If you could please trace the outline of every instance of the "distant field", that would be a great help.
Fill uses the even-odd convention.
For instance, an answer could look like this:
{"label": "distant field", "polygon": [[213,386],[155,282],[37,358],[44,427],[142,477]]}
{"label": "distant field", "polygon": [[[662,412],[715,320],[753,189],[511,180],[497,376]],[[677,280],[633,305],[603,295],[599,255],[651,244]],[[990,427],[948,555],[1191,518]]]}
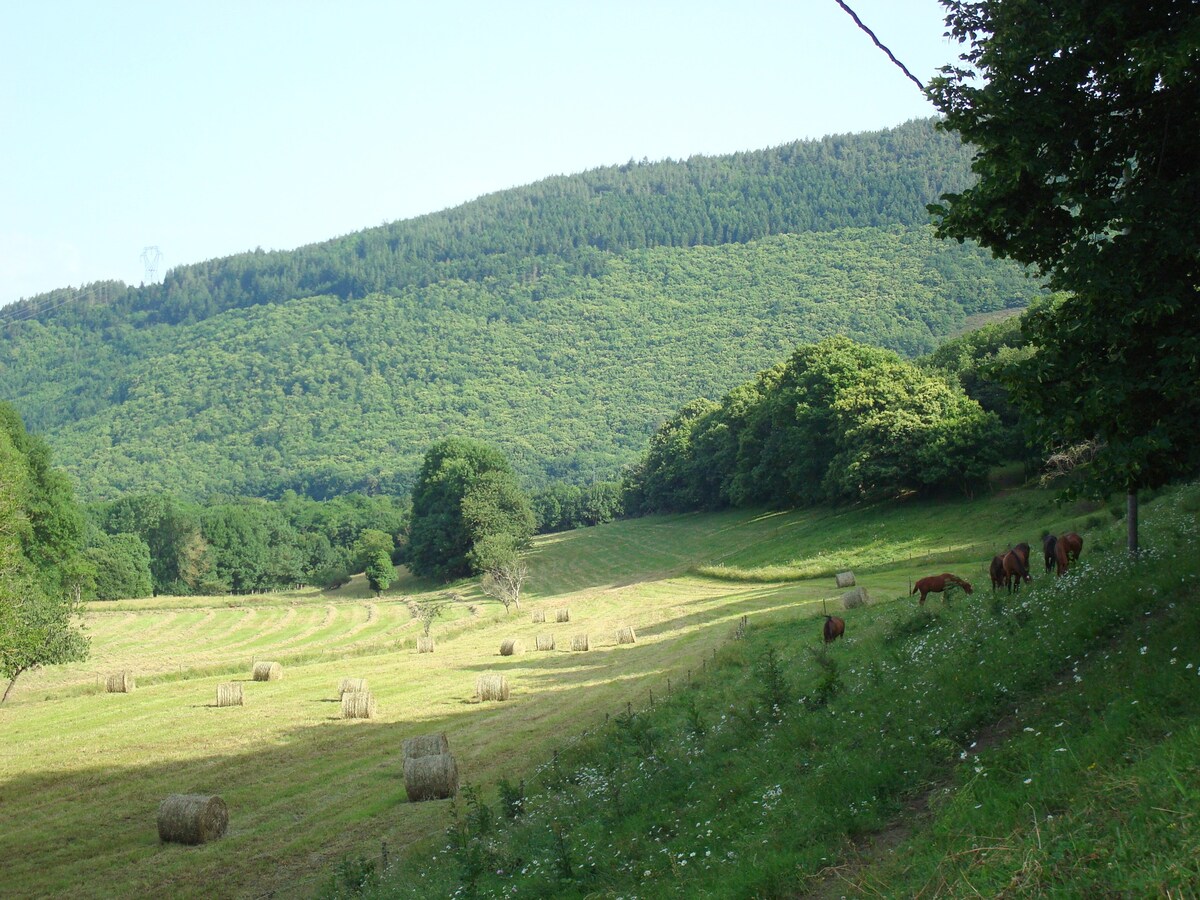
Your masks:
{"label": "distant field", "polygon": [[[1088,507],[1056,509],[1044,493],[1016,492],[973,502],[775,513],[729,513],[651,518],[544,537],[529,554],[531,580],[522,611],[508,616],[469,585],[458,586],[467,599],[434,625],[437,653],[418,656],[413,645],[420,628],[402,600],[421,591],[406,577],[379,600],[359,580],[336,592],[309,591],[261,597],[166,598],[91,605],[84,619],[94,647],[91,661],[25,676],[0,711],[5,747],[0,760],[0,790],[7,823],[0,833],[4,896],[257,896],[276,890],[302,895],[312,891],[344,855],[377,855],[384,840],[394,852],[446,825],[447,803],[407,804],[401,775],[402,739],[433,730],[446,731],[465,780],[484,785],[524,775],[589,726],[699,669],[744,614],[758,621],[811,617],[839,596],[829,572],[852,567],[877,600],[906,595],[910,578],[953,570],[986,588],[986,565],[995,549],[1109,515]],[[157,803],[174,792],[218,792],[231,808],[230,835],[199,849],[159,844],[154,826]],[[371,721],[342,721],[335,698],[343,676],[365,676],[379,701],[380,716]],[[506,704],[480,704],[473,699],[475,677],[484,671],[508,674],[514,697]],[[102,693],[101,676],[123,669],[136,673],[140,688],[130,695]],[[246,706],[215,709],[216,684],[243,679]],[[249,680],[253,660],[282,662],[284,680],[260,684]],[[571,622],[533,625],[530,609],[569,607]],[[554,633],[559,650],[544,654],[531,651],[538,633]],[[522,638],[526,654],[500,658],[501,640]],[[638,644],[617,647],[615,630],[633,625]],[[570,637],[589,633],[592,652],[570,653]],[[790,580],[769,580],[783,570]]]}

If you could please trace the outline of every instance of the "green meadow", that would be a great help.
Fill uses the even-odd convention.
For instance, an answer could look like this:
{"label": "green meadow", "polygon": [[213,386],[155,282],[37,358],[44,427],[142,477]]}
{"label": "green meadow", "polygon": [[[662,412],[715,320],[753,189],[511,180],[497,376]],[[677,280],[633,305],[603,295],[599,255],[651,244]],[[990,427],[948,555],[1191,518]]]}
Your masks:
{"label": "green meadow", "polygon": [[[24,675],[1,711],[0,795],[8,824],[0,833],[5,896],[306,896],[325,891],[350,860],[378,859],[385,843],[393,873],[424,880],[432,897],[468,888],[497,895],[518,887],[529,896],[657,896],[692,887],[696,895],[727,896],[730,884],[745,884],[745,897],[865,885],[884,862],[871,857],[872,838],[916,801],[942,847],[981,825],[948,818],[951,812],[998,823],[1011,804],[963,773],[970,735],[1002,724],[1020,698],[1053,690],[1071,664],[1058,643],[998,639],[1010,629],[1040,635],[1036,620],[1056,607],[1088,609],[1073,592],[1097,579],[1089,561],[1119,560],[1119,527],[1111,510],[1094,505],[1057,506],[1046,492],[1011,490],[968,502],[910,503],[783,512],[731,512],[640,519],[541,537],[527,557],[531,577],[520,610],[507,614],[468,582],[454,586],[463,597],[433,626],[434,654],[414,650],[422,627],[405,602],[440,592],[405,576],[378,598],[358,579],[336,591],[92,603],[84,616],[93,652],[89,661]],[[706,812],[737,845],[729,882],[711,870],[642,859],[634,843],[591,852],[634,867],[590,863],[558,831],[558,860],[515,882],[514,861],[539,859],[537,816],[518,816],[485,837],[495,857],[472,855],[487,822],[463,818],[472,809],[498,810],[497,791],[525,781],[530,811],[569,802],[579,818],[578,841],[600,841],[603,833],[661,827],[662,809],[619,806],[617,818],[601,799],[563,800],[574,779],[545,777],[549,760],[590,771],[596,741],[620,749],[646,773],[671,756],[673,727],[690,721],[698,734],[710,734],[741,796]],[[924,665],[943,673],[949,660],[955,667],[944,684],[925,687],[933,707],[966,710],[938,736],[937,753],[899,764],[914,774],[908,782],[893,772],[861,802],[860,820],[826,819],[804,848],[779,836],[778,809],[798,814],[792,784],[856,751],[834,747],[837,722],[813,710],[837,710],[836,696],[851,697],[869,731],[842,731],[862,744],[886,710],[903,708],[913,672],[886,667]],[[1195,495],[1183,492],[1145,510],[1146,562],[1170,552],[1178,587],[1154,581],[1150,595],[1128,587],[1147,579],[1122,569],[1119,581],[1137,602],[1120,615],[1164,615],[1176,589],[1195,600]],[[1024,539],[1037,547],[1044,530],[1085,534],[1084,564],[1061,581],[1035,567],[1036,584],[1018,600],[991,598],[986,571],[992,554]],[[467,788],[456,802],[407,803],[402,776],[402,741],[432,731],[445,731]],[[154,823],[157,804],[170,793],[219,793],[231,810],[227,837],[199,848],[160,844]],[[736,755],[812,718],[827,729],[763,766],[738,767]],[[952,571],[975,583],[975,595],[932,600],[924,612],[906,595],[912,579]],[[1093,653],[1121,639],[1125,622],[1106,605],[1104,629],[1085,619],[1065,625],[1080,653]],[[347,676],[367,678],[380,710],[371,720],[341,720],[337,688]],[[997,694],[960,675],[979,658],[997,666],[1010,657],[1021,682]],[[913,855],[891,880],[951,881],[945,851]],[[875,604],[841,613],[832,574],[852,568]],[[822,610],[845,616],[848,636],[817,663]],[[474,696],[477,675],[506,674],[513,692],[508,703],[481,703]],[[245,706],[216,708],[217,684],[243,680]],[[680,806],[679,785],[645,782],[636,793]],[[131,694],[104,693],[106,674],[133,671],[139,687]],[[282,663],[282,681],[253,682],[250,670],[261,659]],[[460,847],[445,864],[431,859],[457,822]],[[533,624],[530,612],[566,607],[570,622]],[[911,649],[912,637],[944,643],[945,661]],[[1200,660],[1194,630],[1175,670]],[[522,640],[526,653],[501,658],[498,647],[508,637]],[[747,842],[767,839],[752,871],[745,870]],[[1020,859],[1035,846],[1006,838],[1006,853]],[[556,651],[533,652],[538,634],[555,634]],[[1017,730],[1031,759],[1051,752]],[[781,703],[779,717],[750,701],[763,695]],[[617,645],[616,630],[633,626],[637,644]],[[590,637],[589,652],[566,650],[580,633]],[[1152,803],[1186,810],[1182,800],[1163,795]],[[1181,788],[1195,799],[1194,763]],[[779,803],[762,797],[787,780]],[[1195,846],[1189,812],[1180,833]],[[913,746],[925,747],[927,735],[914,725]],[[721,733],[720,715],[743,723]],[[484,876],[481,860],[508,874]],[[1030,716],[1029,727],[1046,734],[1049,726]],[[379,891],[403,891],[386,877]],[[970,646],[969,664],[954,646]]]}

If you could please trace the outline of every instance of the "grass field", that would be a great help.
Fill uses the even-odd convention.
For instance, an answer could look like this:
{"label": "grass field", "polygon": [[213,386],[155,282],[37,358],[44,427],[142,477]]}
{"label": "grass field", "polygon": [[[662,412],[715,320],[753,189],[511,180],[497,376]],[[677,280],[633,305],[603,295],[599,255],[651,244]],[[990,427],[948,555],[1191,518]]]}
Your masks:
{"label": "grass field", "polygon": [[[1,711],[0,793],[7,824],[0,834],[5,896],[260,896],[273,891],[302,896],[315,890],[346,855],[377,855],[384,840],[394,852],[446,828],[447,803],[407,804],[401,772],[403,738],[435,730],[446,731],[465,781],[484,786],[521,777],[588,728],[701,669],[743,615],[759,626],[811,617],[837,596],[830,573],[851,567],[878,601],[905,596],[911,578],[951,570],[986,588],[986,564],[995,551],[1022,540],[1036,544],[1042,531],[1107,525],[1109,512],[1089,506],[1056,509],[1046,494],[1019,491],[966,503],[931,503],[780,513],[728,513],[642,519],[540,538],[528,556],[531,578],[521,612],[508,615],[466,583],[458,586],[466,600],[434,625],[437,653],[418,656],[413,646],[420,629],[402,599],[435,591],[403,577],[383,598],[370,597],[360,579],[335,592],[306,591],[260,597],[163,598],[91,605],[85,619],[93,650],[90,661],[24,676]],[[158,843],[154,814],[161,798],[179,792],[218,793],[231,808],[230,835],[197,849]],[[343,676],[365,676],[381,707],[376,720],[342,721],[336,698]],[[513,686],[511,702],[481,704],[472,697],[478,673],[504,672]],[[245,707],[215,708],[216,685],[232,679],[245,680]],[[135,673],[139,688],[130,695],[102,693],[101,677],[124,668]],[[251,682],[252,663],[265,658],[284,664],[282,682]],[[534,625],[531,609],[569,607],[571,622]],[[498,646],[505,637],[521,637],[529,652],[501,658]],[[555,633],[558,651],[531,652],[538,633]],[[636,628],[638,644],[618,647],[615,631],[626,624]],[[592,652],[571,653],[570,637],[590,635]]]}

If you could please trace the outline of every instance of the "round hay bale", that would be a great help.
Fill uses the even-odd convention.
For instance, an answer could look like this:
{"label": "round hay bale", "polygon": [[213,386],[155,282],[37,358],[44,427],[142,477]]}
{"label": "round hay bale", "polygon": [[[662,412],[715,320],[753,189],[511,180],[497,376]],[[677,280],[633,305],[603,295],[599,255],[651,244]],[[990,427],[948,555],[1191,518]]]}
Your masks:
{"label": "round hay bale", "polygon": [[553,651],[555,648],[555,638],[551,633],[546,635],[540,635],[536,636],[536,651]]}
{"label": "round hay bale", "polygon": [[126,671],[108,675],[106,681],[106,692],[113,693],[128,693],[133,692],[136,688],[136,683],[133,673]]}
{"label": "round hay bale", "polygon": [[160,802],[157,814],[157,825],[160,841],[197,845],[222,837],[227,830],[229,817],[226,804],[219,796],[198,794],[172,794]]}
{"label": "round hay bale", "polygon": [[253,672],[253,679],[260,682],[265,681],[276,681],[282,679],[283,672],[281,664],[277,662],[263,661],[254,663]]}
{"label": "round hay bale", "polygon": [[434,638],[430,635],[419,635],[417,638],[417,653],[433,653],[435,645]]}
{"label": "round hay bale", "polygon": [[545,609],[540,609],[532,611],[532,622],[536,624],[544,624],[546,617]]}
{"label": "round hay bale", "polygon": [[561,623],[566,623],[570,621],[569,609],[565,608],[556,609],[556,622]]}
{"label": "round hay bale", "polygon": [[500,655],[505,656],[510,656],[520,654],[524,652],[524,647],[522,642],[518,639],[507,639],[502,642],[500,649]]}
{"label": "round hay bale", "polygon": [[845,588],[854,587],[856,583],[853,572],[848,571],[835,574],[835,583],[838,588]]}
{"label": "round hay bale", "polygon": [[636,643],[636,634],[632,626],[620,628],[617,633],[617,644],[631,644]]}
{"label": "round hay bale", "polygon": [[841,601],[844,609],[850,609],[867,606],[871,602],[867,591],[863,586],[858,586],[842,595]]}
{"label": "round hay bale", "polygon": [[571,651],[586,651],[590,650],[590,645],[589,636],[586,634],[581,634],[573,637],[571,644]]}
{"label": "round hay bale", "polygon": [[444,732],[435,734],[425,735],[404,739],[403,744],[403,752],[405,760],[429,756],[435,756],[449,753],[448,740]]}
{"label": "round hay bale", "polygon": [[476,693],[480,701],[505,701],[509,699],[510,693],[507,676],[490,674],[488,675],[481,675],[477,677]]}
{"label": "round hay bale", "polygon": [[244,693],[242,683],[238,682],[231,682],[217,685],[216,700],[217,707],[241,706],[244,705]]}
{"label": "round hay bale", "polygon": [[404,759],[403,767],[406,792],[409,802],[418,802],[437,799],[446,799],[456,795],[458,784],[458,771],[454,757],[449,752]]}
{"label": "round hay bale", "polygon": [[356,692],[348,692],[342,695],[341,699],[342,717],[346,719],[367,719],[374,718],[377,712],[377,707],[375,699],[370,691],[360,691]]}
{"label": "round hay bale", "polygon": [[341,679],[339,687],[339,697],[347,692],[360,691],[368,691],[368,685],[365,678],[345,677]]}

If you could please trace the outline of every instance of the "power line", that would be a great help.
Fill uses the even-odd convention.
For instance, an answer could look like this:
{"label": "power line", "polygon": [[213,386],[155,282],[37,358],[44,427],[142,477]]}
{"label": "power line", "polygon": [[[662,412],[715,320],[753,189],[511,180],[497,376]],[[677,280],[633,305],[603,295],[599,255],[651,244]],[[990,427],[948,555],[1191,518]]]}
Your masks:
{"label": "power line", "polygon": [[859,28],[865,32],[872,40],[905,75],[924,93],[926,92],[925,86],[897,58],[888,47],[882,43],[870,28],[866,26],[855,12],[842,0],[834,0],[846,13],[850,15]]}

